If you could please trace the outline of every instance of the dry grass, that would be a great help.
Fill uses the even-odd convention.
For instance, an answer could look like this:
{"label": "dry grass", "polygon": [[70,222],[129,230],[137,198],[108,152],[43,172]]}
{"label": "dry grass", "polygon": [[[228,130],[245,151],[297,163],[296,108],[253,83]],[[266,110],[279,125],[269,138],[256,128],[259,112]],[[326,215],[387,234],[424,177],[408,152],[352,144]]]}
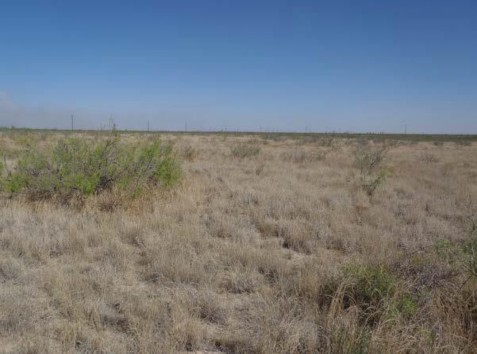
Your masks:
{"label": "dry grass", "polygon": [[[111,210],[100,206],[114,201],[92,197],[81,210],[43,202],[33,203],[4,195],[0,199],[0,350],[4,352],[122,352],[157,353],[196,351],[255,353],[356,352],[474,352],[477,345],[476,279],[465,282],[466,274],[436,255],[432,246],[442,239],[458,242],[468,236],[469,220],[477,215],[477,144],[400,143],[390,148],[383,163],[392,175],[370,196],[360,186],[360,172],[352,158],[358,142],[336,138],[329,144],[312,141],[258,139],[245,136],[171,135],[162,137],[171,142],[183,153],[184,180],[181,186],[172,191],[156,193],[150,201]],[[27,140],[41,147],[54,145],[60,134],[31,133],[27,139],[0,132],[0,146],[7,154],[7,162],[14,163],[15,154]],[[252,157],[232,158],[231,150],[250,143],[261,150]],[[387,294],[374,295],[382,282],[395,286]],[[371,299],[361,284],[371,278]],[[385,269],[383,281],[378,273],[366,274],[367,269]],[[126,140],[148,139],[148,135],[130,135]]]}

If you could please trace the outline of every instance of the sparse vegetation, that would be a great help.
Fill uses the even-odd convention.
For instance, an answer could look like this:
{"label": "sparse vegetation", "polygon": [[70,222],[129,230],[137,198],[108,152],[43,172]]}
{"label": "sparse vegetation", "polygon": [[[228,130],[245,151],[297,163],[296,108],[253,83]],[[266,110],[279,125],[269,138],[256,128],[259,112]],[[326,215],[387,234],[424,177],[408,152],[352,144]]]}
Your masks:
{"label": "sparse vegetation", "polygon": [[467,273],[469,277],[473,277],[477,278],[477,217],[471,218],[471,226],[468,232],[468,236],[458,242],[453,242],[448,239],[441,239],[436,244],[436,251],[444,260],[462,272]]}
{"label": "sparse vegetation", "polygon": [[321,161],[325,159],[329,151],[325,150],[315,150],[309,151],[302,149],[290,149],[292,150],[282,153],[282,160],[300,164],[311,163],[317,161]]}
{"label": "sparse vegetation", "polygon": [[193,161],[197,158],[199,154],[197,150],[198,149],[196,149],[189,145],[186,145],[182,150],[182,154],[183,158],[189,161]]}
{"label": "sparse vegetation", "polygon": [[[157,135],[117,132],[117,137],[97,132],[41,132],[6,129],[0,132],[3,165],[0,204],[0,352],[132,352],[315,353],[474,352],[477,344],[476,210],[477,176],[476,143],[459,148],[454,144],[434,145],[430,140],[383,146],[379,136],[363,143],[333,135],[330,146],[313,137],[304,139],[282,134],[265,136],[269,144],[245,134],[161,134],[161,143]],[[50,200],[75,198],[76,193],[92,203],[76,209],[71,202],[53,204]],[[394,176],[371,187],[372,199],[366,186],[377,178],[392,165]],[[128,196],[123,201],[131,208],[115,208],[117,191]],[[170,193],[161,193],[178,182],[181,173],[183,182]],[[183,160],[179,169],[176,153]]]}

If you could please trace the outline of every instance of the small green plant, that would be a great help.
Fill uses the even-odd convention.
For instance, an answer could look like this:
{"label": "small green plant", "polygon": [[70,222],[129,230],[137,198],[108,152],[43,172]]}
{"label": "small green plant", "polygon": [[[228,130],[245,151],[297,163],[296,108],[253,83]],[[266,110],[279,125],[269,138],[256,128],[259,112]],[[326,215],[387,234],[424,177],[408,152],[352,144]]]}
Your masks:
{"label": "small green plant", "polygon": [[260,152],[260,148],[257,144],[253,143],[252,144],[248,143],[242,143],[235,145],[231,150],[232,156],[242,159],[246,158],[250,158],[258,156]]}
{"label": "small green plant", "polygon": [[1,179],[1,186],[3,190],[12,194],[23,192],[31,199],[41,199],[58,198],[63,201],[67,201],[76,196],[87,196],[117,189],[124,191],[131,197],[135,197],[143,193],[145,189],[155,186],[169,187],[178,182],[181,176],[181,170],[171,146],[162,144],[158,141],[135,145],[128,145],[121,143],[119,135],[114,133],[108,139],[97,142],[89,142],[83,139],[73,138],[62,140],[51,150],[42,152],[29,147],[20,157],[14,169]]}
{"label": "small green plant", "polygon": [[395,307],[397,314],[402,316],[406,318],[409,318],[416,314],[419,308],[418,302],[416,300],[411,294],[404,294],[396,300]]}

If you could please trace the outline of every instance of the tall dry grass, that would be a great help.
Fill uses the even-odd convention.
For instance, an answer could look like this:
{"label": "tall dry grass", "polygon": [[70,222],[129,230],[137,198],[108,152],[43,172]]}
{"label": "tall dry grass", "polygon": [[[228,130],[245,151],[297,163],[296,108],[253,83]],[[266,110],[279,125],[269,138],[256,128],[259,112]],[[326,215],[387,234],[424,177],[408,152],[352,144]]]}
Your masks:
{"label": "tall dry grass", "polygon": [[[477,283],[458,259],[446,258],[473,236],[472,223],[477,215],[477,145],[414,143],[403,142],[389,147],[380,165],[389,175],[370,195],[363,187],[360,169],[356,164],[355,153],[363,143],[335,138],[328,145],[317,141],[205,135],[166,135],[162,137],[183,154],[184,177],[181,186],[112,208],[103,207],[115,202],[114,195],[91,196],[82,208],[67,207],[48,201],[32,202],[4,193],[0,199],[0,351],[5,352],[72,352],[159,353],[197,351],[236,353],[475,352],[477,341]],[[11,167],[26,140],[42,149],[55,144],[60,134],[31,133],[27,139],[1,131],[0,147]],[[234,158],[233,151],[250,143],[260,153]],[[126,141],[148,140],[152,135],[124,135]],[[379,148],[379,143],[367,142],[368,149]],[[96,138],[77,133],[84,139]]]}

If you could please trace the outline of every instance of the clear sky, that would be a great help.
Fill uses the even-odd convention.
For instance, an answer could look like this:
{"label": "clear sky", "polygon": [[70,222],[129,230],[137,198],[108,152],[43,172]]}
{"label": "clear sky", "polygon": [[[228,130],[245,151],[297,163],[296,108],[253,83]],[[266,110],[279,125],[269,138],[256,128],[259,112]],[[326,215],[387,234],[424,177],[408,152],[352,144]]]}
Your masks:
{"label": "clear sky", "polygon": [[72,113],[78,128],[97,128],[106,124],[111,114],[120,129],[145,129],[149,120],[151,129],[183,129],[186,121],[189,129],[237,130],[342,131],[403,132],[407,125],[408,132],[449,133],[477,133],[477,0],[350,0],[346,1],[214,0],[126,1],[92,0],[0,0],[0,126],[16,126],[69,128]]}

